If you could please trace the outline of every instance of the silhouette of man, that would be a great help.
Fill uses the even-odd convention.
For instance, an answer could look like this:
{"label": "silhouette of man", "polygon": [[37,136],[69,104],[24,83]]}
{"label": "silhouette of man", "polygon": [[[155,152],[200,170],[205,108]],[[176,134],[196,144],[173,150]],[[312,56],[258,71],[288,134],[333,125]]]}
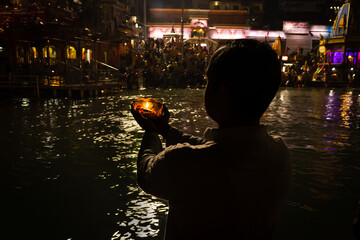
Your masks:
{"label": "silhouette of man", "polygon": [[[280,64],[275,52],[266,44],[255,40],[241,39],[220,48],[212,56],[206,73],[208,80],[205,92],[205,107],[208,114],[219,126],[215,129],[207,129],[204,134],[204,138],[199,138],[183,133],[169,125],[169,113],[165,106],[163,117],[157,120],[144,119],[139,113],[132,111],[135,118],[145,132],[138,158],[137,180],[140,187],[146,192],[169,201],[169,211],[166,229],[165,239],[257,239],[270,239],[282,205],[288,193],[291,183],[291,165],[288,148],[280,138],[270,136],[265,126],[260,124],[260,118],[266,110],[277,92],[281,78]],[[163,150],[158,134],[162,135],[166,141],[167,147]]]}

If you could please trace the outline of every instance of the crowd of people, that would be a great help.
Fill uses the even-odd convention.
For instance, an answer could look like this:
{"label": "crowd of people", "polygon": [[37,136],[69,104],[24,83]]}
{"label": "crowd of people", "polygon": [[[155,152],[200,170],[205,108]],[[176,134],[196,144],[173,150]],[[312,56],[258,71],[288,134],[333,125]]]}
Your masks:
{"label": "crowd of people", "polygon": [[204,76],[209,59],[210,53],[207,47],[196,44],[184,44],[183,53],[180,47],[173,43],[167,43],[157,40],[147,44],[146,50],[142,54],[138,53],[133,55],[130,64],[125,64],[120,67],[119,72],[121,72],[120,78],[124,81],[124,85],[129,89],[137,89],[141,87],[150,88],[195,88],[204,87],[206,83]]}
{"label": "crowd of people", "polygon": [[[185,43],[182,50],[180,42],[169,41],[167,42],[162,39],[150,39],[145,46],[145,50],[134,54],[126,61],[119,68],[120,79],[124,87],[128,89],[151,88],[198,88],[205,87],[206,83],[204,76],[210,58],[213,52],[213,46],[206,46],[199,43]],[[335,79],[342,79],[349,82],[359,81],[353,77],[360,76],[357,69],[349,71],[350,67],[344,66],[344,70],[337,73],[332,72],[330,65],[319,64],[315,54],[309,53],[298,61],[283,62],[281,87],[298,87],[315,86],[313,79],[318,80],[320,85]]]}

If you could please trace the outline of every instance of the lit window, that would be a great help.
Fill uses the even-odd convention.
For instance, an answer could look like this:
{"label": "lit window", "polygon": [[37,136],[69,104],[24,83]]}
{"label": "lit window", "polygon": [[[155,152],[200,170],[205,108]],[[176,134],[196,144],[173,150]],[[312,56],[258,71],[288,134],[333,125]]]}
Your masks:
{"label": "lit window", "polygon": [[24,63],[25,63],[25,52],[23,47],[22,46],[18,46],[16,47],[16,51],[17,63],[21,64]]}
{"label": "lit window", "polygon": [[86,50],[85,48],[82,48],[82,53],[81,57],[82,55],[81,59],[84,60],[85,60]]}
{"label": "lit window", "polygon": [[69,59],[76,59],[76,49],[72,46],[67,46],[67,50],[66,51],[68,60]]}
{"label": "lit window", "polygon": [[46,58],[56,58],[56,50],[55,46],[51,45],[52,46],[44,47],[43,50],[43,57]]}
{"label": "lit window", "polygon": [[37,47],[31,47],[31,56],[33,59],[37,59],[38,57],[38,52],[36,48]]}
{"label": "lit window", "polygon": [[92,58],[92,51],[89,49],[82,48],[82,60],[84,60],[86,62],[90,62]]}

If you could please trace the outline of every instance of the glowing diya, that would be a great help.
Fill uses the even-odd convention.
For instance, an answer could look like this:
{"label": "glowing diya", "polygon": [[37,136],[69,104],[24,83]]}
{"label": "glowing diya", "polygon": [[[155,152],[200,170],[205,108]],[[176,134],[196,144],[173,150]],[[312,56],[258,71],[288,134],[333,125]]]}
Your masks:
{"label": "glowing diya", "polygon": [[163,103],[153,98],[140,98],[138,99],[133,101],[132,106],[133,110],[137,111],[138,112],[145,118],[150,118],[154,119],[158,118],[162,115],[163,109]]}

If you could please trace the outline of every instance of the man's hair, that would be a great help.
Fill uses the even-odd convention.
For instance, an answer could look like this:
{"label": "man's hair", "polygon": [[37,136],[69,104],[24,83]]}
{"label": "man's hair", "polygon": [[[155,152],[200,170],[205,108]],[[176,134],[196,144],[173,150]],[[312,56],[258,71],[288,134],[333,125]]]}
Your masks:
{"label": "man's hair", "polygon": [[232,108],[235,114],[244,116],[245,113],[254,118],[260,118],[268,107],[279,89],[281,78],[281,65],[276,53],[269,45],[268,43],[250,39],[241,39],[232,42],[218,49],[212,56],[206,73],[210,81],[214,84],[223,83],[231,94]]}

